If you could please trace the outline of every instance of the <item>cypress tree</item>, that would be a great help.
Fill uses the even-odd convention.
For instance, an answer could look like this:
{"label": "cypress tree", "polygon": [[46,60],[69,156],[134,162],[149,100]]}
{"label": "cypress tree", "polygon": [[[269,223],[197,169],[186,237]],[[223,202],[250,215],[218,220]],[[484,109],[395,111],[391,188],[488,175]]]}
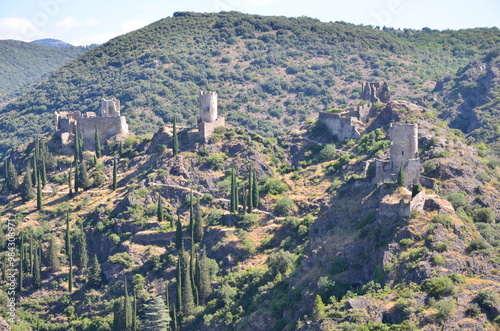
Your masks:
{"label": "cypress tree", "polygon": [[29,244],[30,256],[30,273],[33,277],[34,267],[34,260],[33,245],[33,231],[34,230],[30,229],[30,240]]}
{"label": "cypress tree", "polygon": [[83,150],[84,146],[83,141],[83,137],[82,132],[79,132],[79,145],[78,149],[79,153],[79,159],[82,163],[83,161]]}
{"label": "cypress tree", "polygon": [[41,276],[41,268],[40,257],[38,253],[38,251],[40,250],[36,249],[34,255],[33,277],[33,284],[35,289],[37,289],[41,287],[41,281],[42,283]]}
{"label": "cypress tree", "polygon": [[190,263],[190,272],[191,280],[192,292],[195,306],[199,306],[198,297],[198,290],[196,284],[195,277],[196,279],[195,264],[196,256],[195,249],[195,245],[193,235],[191,238]]}
{"label": "cypress tree", "polygon": [[83,224],[80,223],[80,229],[77,231],[75,231],[75,262],[76,266],[80,269],[84,269],[87,268],[88,262],[87,247],[86,236],[83,228]]}
{"label": "cypress tree", "polygon": [[4,176],[5,183],[6,183],[9,176],[9,171],[8,167],[9,157],[6,157],[4,160],[3,164]]}
{"label": "cypress tree", "polygon": [[172,305],[171,312],[173,324],[173,330],[177,331],[178,329],[177,314],[173,306]]}
{"label": "cypress tree", "polygon": [[36,157],[34,155],[33,159],[33,163],[32,176],[32,183],[35,183],[36,185],[36,179],[38,171],[37,168],[38,168],[37,163]]}
{"label": "cypress tree", "polygon": [[72,178],[72,164],[70,164],[69,172],[68,177],[68,182],[69,194],[69,198],[72,198],[73,196]]}
{"label": "cypress tree", "polygon": [[181,250],[183,245],[182,232],[182,226],[180,218],[180,216],[178,216],[178,218],[176,230],[176,238],[175,245],[177,249],[177,250]]}
{"label": "cypress tree", "polygon": [[191,239],[193,237],[194,229],[194,215],[193,196],[193,191],[191,187],[190,198],[190,207],[189,230],[190,235]]}
{"label": "cypress tree", "polygon": [[194,219],[194,240],[196,243],[200,243],[202,241],[204,232],[203,215],[201,208],[199,199],[197,199],[195,204],[194,211],[195,212]]}
{"label": "cypress tree", "polygon": [[163,214],[163,209],[162,198],[160,193],[158,193],[157,211],[157,221],[159,222],[163,222],[164,219]]}
{"label": "cypress tree", "polygon": [[28,160],[28,165],[21,186],[21,197],[23,201],[27,201],[31,200],[35,197],[35,193],[33,189],[33,184],[31,178],[30,162]]}
{"label": "cypress tree", "polygon": [[18,280],[18,288],[19,292],[23,291],[23,274],[24,254],[24,234],[21,234],[21,242],[19,250],[19,261]]}
{"label": "cypress tree", "polygon": [[47,253],[48,261],[47,259],[49,269],[54,272],[59,270],[60,267],[58,255],[59,253],[59,248],[56,241],[56,238],[52,235],[49,241],[48,251]]}
{"label": "cypress tree", "polygon": [[117,161],[115,157],[113,160],[113,177],[112,186],[112,190],[115,191],[117,187]]}
{"label": "cypress tree", "polygon": [[113,309],[114,314],[112,331],[127,331],[126,328],[125,306],[125,304],[124,297],[119,297],[121,298],[116,299]]}
{"label": "cypress tree", "polygon": [[252,168],[249,169],[248,180],[248,190],[247,199],[248,213],[251,213],[253,210],[253,191],[252,193],[253,188],[252,177],[253,179],[252,172]]}
{"label": "cypress tree", "polygon": [[119,157],[123,157],[122,156],[124,152],[123,148],[123,144],[122,141],[120,141],[118,153]]}
{"label": "cypress tree", "polygon": [[99,158],[101,157],[102,149],[100,140],[100,136],[98,126],[96,126],[95,129],[95,155],[98,159]]}
{"label": "cypress tree", "polygon": [[201,252],[201,255],[199,259],[199,275],[198,277],[199,281],[198,285],[200,301],[203,305],[206,299],[212,294],[212,286],[209,269],[208,263],[208,259],[206,255],[206,250],[204,247]]}
{"label": "cypress tree", "polygon": [[180,249],[179,251],[177,264],[176,279],[176,309],[177,313],[180,313],[182,309],[182,266],[181,268],[182,263],[183,249]]}
{"label": "cypress tree", "polygon": [[402,162],[400,168],[397,178],[397,184],[400,186],[404,186],[405,179],[404,162]]}
{"label": "cypress tree", "polygon": [[77,158],[75,156],[75,174],[74,185],[74,189],[75,193],[78,193],[78,190],[80,186],[79,183],[79,179],[80,175],[79,174],[79,163]]}
{"label": "cypress tree", "polygon": [[70,224],[69,213],[67,213],[66,222],[65,242],[65,252],[69,259],[70,254],[71,256],[70,249],[71,242],[70,233]]}
{"label": "cypress tree", "polygon": [[37,210],[42,210],[43,201],[42,190],[40,175],[38,173],[37,178]]}
{"label": "cypress tree", "polygon": [[88,275],[88,282],[87,282],[90,287],[97,288],[101,287],[102,283],[102,270],[96,254],[94,254],[94,257],[89,268]]}
{"label": "cypress tree", "polygon": [[238,188],[236,175],[234,165],[233,165],[231,169],[231,178],[230,207],[230,212],[235,214],[238,210]]}
{"label": "cypress tree", "polygon": [[247,188],[243,186],[241,189],[242,193],[242,206],[243,212],[246,212],[247,208],[247,203],[248,199],[247,198]]}
{"label": "cypress tree", "polygon": [[254,167],[252,173],[253,173],[252,190],[252,200],[253,206],[254,208],[258,208],[259,202],[259,188],[256,173]]}
{"label": "cypress tree", "polygon": [[132,328],[132,306],[129,297],[128,293],[126,276],[124,276],[124,289],[125,293],[124,300],[125,323],[125,329],[126,331],[130,331]]}
{"label": "cypress tree", "polygon": [[166,306],[161,297],[157,296],[144,305],[145,319],[143,325],[143,331],[166,331],[170,330],[170,323],[171,319],[169,313],[168,306]]}
{"label": "cypress tree", "polygon": [[189,254],[183,251],[180,256],[181,262],[181,277],[182,283],[181,281],[182,293],[182,312],[185,317],[189,316],[193,313],[195,306],[191,281]]}
{"label": "cypress tree", "polygon": [[68,251],[69,259],[69,273],[68,277],[69,277],[68,283],[68,287],[69,293],[72,293],[73,291],[73,259],[71,249],[71,245],[70,243],[69,253]]}
{"label": "cypress tree", "polygon": [[7,172],[6,185],[8,189],[12,192],[16,192],[19,188],[19,184],[17,172],[13,163],[12,159],[9,157],[7,160]]}
{"label": "cypress tree", "polygon": [[87,167],[85,162],[81,162],[79,166],[79,177],[78,179],[79,183],[79,187],[80,187],[85,190],[86,190],[91,187],[90,179],[89,179]]}
{"label": "cypress tree", "polygon": [[47,182],[46,167],[46,165],[45,158],[42,158],[41,175],[41,181],[42,187],[45,187]]}
{"label": "cypress tree", "polygon": [[173,137],[172,142],[173,140],[172,152],[174,156],[178,154],[179,148],[178,138],[177,131],[176,122],[176,118],[174,115],[173,128]]}
{"label": "cypress tree", "polygon": [[167,279],[165,282],[165,301],[166,307],[170,308],[169,291],[169,282]]}
{"label": "cypress tree", "polygon": [[133,299],[132,316],[132,331],[136,331],[137,329],[137,306],[135,288],[133,291]]}

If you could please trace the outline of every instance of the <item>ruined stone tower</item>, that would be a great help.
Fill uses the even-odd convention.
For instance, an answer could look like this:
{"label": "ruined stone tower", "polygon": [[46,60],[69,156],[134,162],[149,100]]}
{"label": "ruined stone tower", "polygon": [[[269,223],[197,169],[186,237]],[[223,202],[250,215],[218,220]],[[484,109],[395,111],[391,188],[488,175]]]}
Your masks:
{"label": "ruined stone tower", "polygon": [[389,133],[391,138],[390,153],[390,162],[392,171],[398,171],[400,168],[402,163],[408,160],[418,158],[418,124],[401,124],[391,123]]}
{"label": "ruined stone tower", "polygon": [[102,117],[119,117],[120,115],[120,101],[114,98],[110,100],[107,100],[103,98],[101,102],[101,113]]}
{"label": "ruined stone tower", "polygon": [[387,103],[390,99],[390,93],[388,85],[386,82],[381,83],[377,82],[367,82],[362,84],[361,99],[368,100],[373,103],[378,102]]}
{"label": "ruined stone tower", "polygon": [[216,127],[225,126],[225,117],[218,117],[217,110],[217,92],[213,91],[200,91],[199,98],[199,109],[198,128],[201,138],[205,143],[209,142],[212,135]]}

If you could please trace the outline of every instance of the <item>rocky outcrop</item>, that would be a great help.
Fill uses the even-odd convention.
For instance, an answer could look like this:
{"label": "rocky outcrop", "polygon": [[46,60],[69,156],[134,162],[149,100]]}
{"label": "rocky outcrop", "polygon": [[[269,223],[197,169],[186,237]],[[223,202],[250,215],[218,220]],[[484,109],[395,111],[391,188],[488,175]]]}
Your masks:
{"label": "rocky outcrop", "polygon": [[368,100],[373,103],[378,102],[387,103],[390,99],[390,93],[388,85],[385,81],[381,84],[380,82],[367,82],[362,84],[362,88],[361,99]]}

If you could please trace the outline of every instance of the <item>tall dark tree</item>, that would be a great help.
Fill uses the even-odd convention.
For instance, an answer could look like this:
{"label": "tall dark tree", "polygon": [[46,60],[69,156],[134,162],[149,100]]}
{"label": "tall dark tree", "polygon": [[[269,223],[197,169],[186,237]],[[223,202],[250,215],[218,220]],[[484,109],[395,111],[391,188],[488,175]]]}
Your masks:
{"label": "tall dark tree", "polygon": [[253,178],[252,173],[252,169],[250,166],[248,177],[248,182],[247,187],[248,185],[247,203],[247,207],[248,213],[251,213],[253,210],[253,191],[252,193],[253,188],[253,184],[252,180]]}
{"label": "tall dark tree", "polygon": [[252,200],[253,206],[254,208],[258,208],[259,202],[259,186],[258,184],[256,172],[254,168],[252,168],[253,177],[252,184]]}
{"label": "tall dark tree", "polygon": [[173,129],[172,148],[172,152],[174,156],[178,154],[179,150],[179,146],[177,130],[176,121],[176,117],[174,117],[173,125]]}
{"label": "tall dark tree", "polygon": [[98,158],[100,158],[102,154],[102,149],[100,140],[100,136],[98,126],[96,126],[95,131],[95,156]]}
{"label": "tall dark tree", "polygon": [[73,291],[73,261],[71,245],[70,243],[69,248],[69,266],[68,285],[68,289],[69,293],[72,293]]}
{"label": "tall dark tree", "polygon": [[86,236],[83,228],[83,224],[80,223],[80,227],[75,233],[75,244],[74,249],[75,249],[74,253],[75,261],[76,266],[80,269],[86,269],[88,264],[88,260],[87,245]]}
{"label": "tall dark tree", "polygon": [[230,198],[230,213],[234,213],[238,212],[238,186],[235,168],[234,169],[234,164],[231,169],[231,177]]}
{"label": "tall dark tree", "polygon": [[33,277],[33,285],[35,289],[37,289],[41,287],[42,280],[41,277],[41,268],[40,257],[38,253],[39,251],[40,250],[36,249],[34,255]]}
{"label": "tall dark tree", "polygon": [[192,280],[190,272],[190,255],[186,252],[183,251],[179,257],[181,260],[181,274],[182,274],[181,278],[182,300],[182,308],[181,310],[184,317],[190,316],[194,312],[195,304],[193,293],[192,284],[191,282]]}
{"label": "tall dark tree", "polygon": [[19,260],[18,279],[18,290],[19,292],[23,291],[23,274],[24,254],[24,236],[25,235],[21,234],[21,243],[19,249]]}
{"label": "tall dark tree", "polygon": [[43,206],[42,185],[41,184],[41,182],[40,176],[38,173],[37,175],[37,210],[42,210]]}
{"label": "tall dark tree", "polygon": [[71,253],[71,239],[70,226],[70,222],[69,213],[67,213],[66,216],[66,223],[65,242],[65,249],[66,255],[68,256],[68,260]]}
{"label": "tall dark tree", "polygon": [[33,247],[34,249],[33,242],[33,229],[30,229],[30,240],[29,244],[30,258],[30,273],[33,277],[34,267],[34,252]]}
{"label": "tall dark tree", "polygon": [[116,158],[113,158],[113,169],[112,190],[115,191],[117,187],[117,162]]}
{"label": "tall dark tree", "polygon": [[119,157],[122,157],[124,152],[122,140],[121,142],[120,140],[118,152]]}
{"label": "tall dark tree", "polygon": [[41,169],[41,173],[40,174],[42,187],[45,187],[47,182],[47,177],[46,164],[45,157],[42,157]]}
{"label": "tall dark tree", "polygon": [[38,168],[37,163],[36,156],[33,156],[33,161],[32,159],[33,164],[32,175],[32,183],[35,183],[36,186],[36,179],[38,172]]}
{"label": "tall dark tree", "polygon": [[84,190],[86,190],[91,187],[91,183],[89,177],[87,167],[85,162],[81,162],[79,166],[79,174],[78,181],[79,181],[78,186],[82,188]]}
{"label": "tall dark tree", "polygon": [[26,171],[26,172],[23,178],[23,181],[20,188],[21,188],[20,193],[23,200],[23,201],[27,201],[31,200],[35,197],[35,193],[33,187],[33,183],[31,179],[31,172],[29,162],[28,160],[28,165]]}
{"label": "tall dark tree", "polygon": [[177,265],[176,276],[176,311],[178,315],[181,312],[182,308],[182,263],[183,249],[179,250]]}
{"label": "tall dark tree", "polygon": [[405,175],[404,164],[402,161],[400,168],[397,178],[397,184],[400,186],[404,186],[405,179]]}
{"label": "tall dark tree", "polygon": [[193,194],[193,190],[191,187],[189,206],[190,204],[190,211],[189,216],[190,214],[189,223],[189,230],[190,238],[194,237],[193,236],[194,230],[194,207]]}
{"label": "tall dark tree", "polygon": [[164,218],[164,213],[163,209],[162,198],[160,193],[158,193],[157,211],[157,221],[159,222],[163,222]]}
{"label": "tall dark tree", "polygon": [[137,331],[137,301],[135,289],[133,291],[133,297],[132,316],[132,331]]}
{"label": "tall dark tree", "polygon": [[196,202],[194,208],[194,230],[193,234],[194,236],[194,240],[196,243],[200,243],[202,241],[204,233],[203,215],[199,199],[196,199]]}
{"label": "tall dark tree", "polygon": [[94,258],[93,258],[88,271],[88,281],[87,283],[90,287],[95,288],[100,288],[102,284],[102,269],[97,257],[98,256],[94,254]]}
{"label": "tall dark tree", "polygon": [[133,309],[131,300],[130,299],[128,292],[128,286],[126,278],[126,276],[124,276],[124,293],[125,291],[124,300],[125,320],[125,330],[127,331],[131,331],[133,322],[132,323],[133,318],[133,314],[132,309]]}
{"label": "tall dark tree", "polygon": [[77,158],[75,158],[75,173],[74,186],[74,190],[77,194],[80,187],[79,182],[79,180],[78,180],[80,176],[79,173],[79,163]]}
{"label": "tall dark tree", "polygon": [[57,243],[56,239],[54,235],[53,234],[49,240],[49,242],[47,254],[47,265],[50,270],[54,272],[59,270],[60,266],[59,259],[59,247]]}
{"label": "tall dark tree", "polygon": [[9,157],[6,162],[7,162],[7,167],[6,184],[7,188],[12,192],[16,192],[17,191],[19,187],[19,183],[17,171],[11,158]]}
{"label": "tall dark tree", "polygon": [[72,180],[73,182],[72,175],[72,164],[71,164],[69,169],[68,178],[69,197],[72,198],[73,196],[73,191]]}
{"label": "tall dark tree", "polygon": [[181,249],[183,246],[182,230],[182,226],[180,216],[178,216],[178,218],[176,230],[176,238],[175,245],[177,249],[177,250],[181,250]]}
{"label": "tall dark tree", "polygon": [[209,270],[208,259],[206,255],[206,251],[203,247],[199,259],[198,284],[200,303],[204,304],[206,299],[212,294],[212,285],[211,278]]}
{"label": "tall dark tree", "polygon": [[196,256],[195,245],[193,235],[191,238],[190,263],[190,272],[191,280],[192,292],[195,306],[199,306],[199,302],[198,291],[196,281]]}
{"label": "tall dark tree", "polygon": [[170,326],[171,318],[170,318],[168,306],[166,306],[161,296],[157,296],[144,305],[144,317],[143,326],[142,330],[149,331],[170,331]]}

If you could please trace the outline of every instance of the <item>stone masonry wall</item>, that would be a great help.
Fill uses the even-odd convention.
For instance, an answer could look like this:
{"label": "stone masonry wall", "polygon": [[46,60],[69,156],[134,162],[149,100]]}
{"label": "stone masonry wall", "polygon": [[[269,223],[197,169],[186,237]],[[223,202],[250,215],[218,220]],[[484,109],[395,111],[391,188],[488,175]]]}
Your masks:
{"label": "stone masonry wall", "polygon": [[95,146],[95,132],[96,126],[98,127],[100,140],[103,145],[108,139],[114,137],[118,139],[121,139],[129,133],[127,124],[124,116],[120,116],[118,117],[105,117],[83,118],[78,120],[78,126],[83,137],[85,148],[93,150]]}
{"label": "stone masonry wall", "polygon": [[216,127],[223,126],[225,126],[225,118],[223,117],[219,117],[213,122],[208,123],[204,122],[200,122],[198,125],[198,129],[201,137],[205,143],[209,142],[210,139]]}
{"label": "stone masonry wall", "polygon": [[333,135],[336,135],[339,140],[350,139],[359,139],[361,135],[357,128],[355,124],[358,119],[355,117],[345,117],[339,114],[320,112],[319,115],[319,121],[325,124]]}

